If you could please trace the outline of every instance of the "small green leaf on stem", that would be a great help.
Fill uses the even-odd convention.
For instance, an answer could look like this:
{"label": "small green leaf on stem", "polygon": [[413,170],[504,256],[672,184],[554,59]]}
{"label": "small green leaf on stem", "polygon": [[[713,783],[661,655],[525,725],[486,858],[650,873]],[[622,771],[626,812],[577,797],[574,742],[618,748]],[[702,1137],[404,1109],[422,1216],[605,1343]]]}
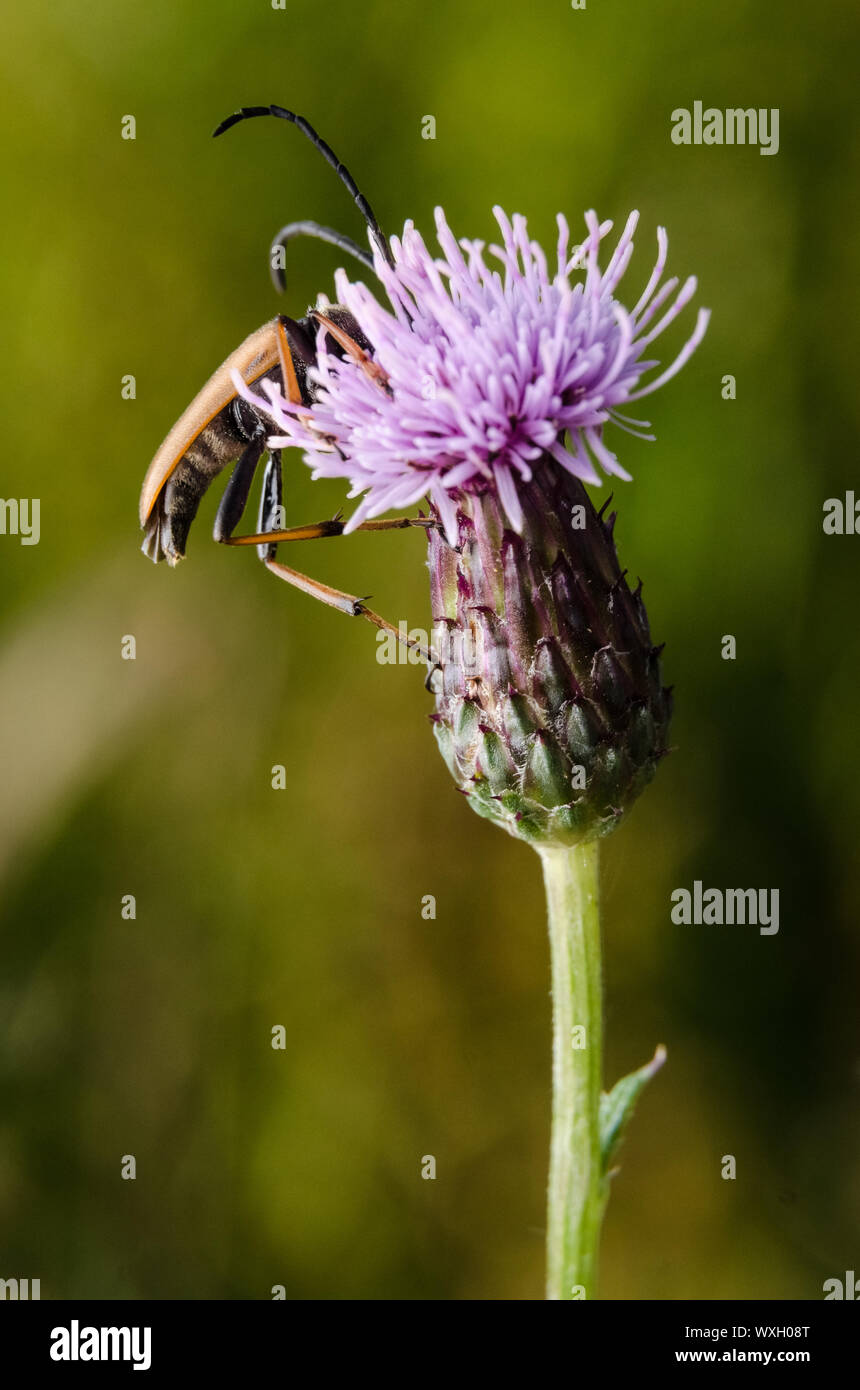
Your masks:
{"label": "small green leaf on stem", "polygon": [[610,1165],[620,1144],[625,1129],[643,1089],[662,1066],[666,1058],[666,1048],[659,1044],[650,1062],[619,1080],[610,1092],[600,1096],[601,1155],[604,1174],[609,1174]]}

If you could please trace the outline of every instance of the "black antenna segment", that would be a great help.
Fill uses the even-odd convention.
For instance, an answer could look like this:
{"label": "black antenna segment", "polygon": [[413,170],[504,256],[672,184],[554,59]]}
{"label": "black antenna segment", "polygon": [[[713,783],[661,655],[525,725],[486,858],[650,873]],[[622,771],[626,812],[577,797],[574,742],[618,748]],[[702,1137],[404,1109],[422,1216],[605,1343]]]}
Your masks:
{"label": "black antenna segment", "polygon": [[236,124],[251,118],[270,116],[284,120],[296,126],[316,148],[334,170],[351,195],[369,228],[376,247],[389,265],[393,265],[393,257],[387,240],[383,233],[368,201],[359,189],[352,176],[333,151],[304,117],[278,105],[243,107],[223,120],[212,134],[217,137]]}

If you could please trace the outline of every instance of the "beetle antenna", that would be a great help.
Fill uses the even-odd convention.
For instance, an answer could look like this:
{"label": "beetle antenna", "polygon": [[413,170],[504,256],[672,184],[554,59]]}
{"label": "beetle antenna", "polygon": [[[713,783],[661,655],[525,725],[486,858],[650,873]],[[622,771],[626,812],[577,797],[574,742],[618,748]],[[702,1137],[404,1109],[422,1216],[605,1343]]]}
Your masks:
{"label": "beetle antenna", "polygon": [[359,189],[352,176],[333,151],[304,117],[278,105],[243,107],[223,120],[213,132],[213,136],[217,137],[233,126],[247,119],[265,116],[271,116],[285,120],[294,125],[305,135],[330,165],[348,190],[365,220],[377,248],[389,265],[393,265],[393,257],[387,240],[383,233],[368,201]]}
{"label": "beetle antenna", "polygon": [[303,220],[290,223],[280,229],[273,240],[270,255],[270,265],[272,278],[276,289],[283,292],[286,287],[286,276],[284,268],[276,263],[274,253],[280,247],[285,247],[290,240],[300,236],[309,236],[336,246],[349,253],[372,271],[374,267],[372,256],[349,237],[336,230],[312,221]]}

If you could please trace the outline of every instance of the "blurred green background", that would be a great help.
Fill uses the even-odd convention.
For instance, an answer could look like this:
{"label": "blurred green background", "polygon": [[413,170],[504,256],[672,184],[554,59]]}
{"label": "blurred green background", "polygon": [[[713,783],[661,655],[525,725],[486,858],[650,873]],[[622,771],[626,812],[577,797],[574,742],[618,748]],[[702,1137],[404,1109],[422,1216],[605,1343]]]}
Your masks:
{"label": "blurred green background", "polygon": [[[282,306],[268,282],[267,241],[285,220],[308,215],[361,236],[360,218],[330,171],[294,130],[259,121],[212,143],[215,122],[240,104],[277,101],[307,114],[353,170],[389,232],[409,217],[428,230],[439,202],[460,235],[488,236],[493,202],[528,214],[533,233],[553,246],[555,213],[643,214],[625,297],[635,299],[651,268],[657,223],[669,228],[671,274],[695,273],[714,318],[704,345],[679,379],[648,402],[658,443],[615,437],[635,481],[616,489],[621,561],[639,575],[676,699],[673,757],[603,856],[609,1081],[667,1045],[670,1061],[643,1101],[624,1151],[604,1233],[603,1298],[821,1298],[823,1280],[858,1266],[857,835],[860,815],[856,537],[822,535],[822,501],[856,485],[856,81],[848,55],[858,29],[854,5],[627,3],[394,3],[142,3],[62,0],[6,10],[0,59],[6,213],[0,227],[5,343],[2,496],[41,498],[41,544],[1,537],[0,1277],[41,1277],[43,1297],[267,1298],[276,1283],[292,1298],[525,1299],[541,1297],[549,1093],[548,961],[538,858],[475,817],[453,787],[431,737],[420,667],[378,665],[373,633],[274,582],[248,553],[209,543],[219,483],[204,503],[184,566],[156,569],[140,555],[136,512],[141,476],[162,436],[223,356]],[[426,626],[429,612],[421,539],[400,533],[306,546],[290,562],[363,595],[388,617]],[[708,885],[779,888],[781,931],[672,926],[668,894],[698,878]],[[694,103],[780,108],[780,152],[671,144],[670,111]],[[301,314],[343,259],[332,248],[299,242],[291,252],[286,310]],[[343,496],[294,461],[285,501],[296,522],[331,514]],[[286,764],[290,790],[271,790],[272,764]],[[137,1156],[137,1181],[120,1179],[121,1155]],[[137,661],[120,660],[122,635],[135,634]],[[724,633],[737,636],[737,661],[720,659]],[[421,920],[422,895],[436,895],[437,920]],[[121,897],[136,895],[137,920],[121,920]],[[737,376],[737,400],[721,399],[723,374]],[[123,115],[136,116],[137,140],[119,138]],[[436,1156],[436,1182],[419,1177],[424,1154]],[[136,400],[120,398],[123,374],[136,375]],[[737,1181],[719,1176],[727,1153],[737,1156]],[[273,1025],[286,1027],[286,1050],[271,1050]],[[437,139],[420,138],[424,115],[436,116]],[[684,341],[689,312],[663,353]]]}

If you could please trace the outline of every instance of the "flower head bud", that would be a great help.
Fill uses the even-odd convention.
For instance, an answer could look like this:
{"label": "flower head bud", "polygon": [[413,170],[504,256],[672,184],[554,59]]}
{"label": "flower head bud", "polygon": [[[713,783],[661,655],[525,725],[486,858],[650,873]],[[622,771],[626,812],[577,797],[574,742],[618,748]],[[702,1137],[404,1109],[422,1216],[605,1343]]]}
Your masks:
{"label": "flower head bud", "polygon": [[660,682],[659,651],[652,644],[640,587],[631,591],[620,569],[613,539],[613,516],[605,519],[595,511],[581,483],[550,460],[535,468],[530,482],[518,488],[523,517],[520,533],[511,530],[494,489],[462,494],[457,511],[459,547],[453,549],[439,530],[430,534],[430,566],[436,654],[434,731],[450,771],[475,810],[519,837],[537,844],[572,845],[610,832],[629,808],[665,753],[672,698]]}

